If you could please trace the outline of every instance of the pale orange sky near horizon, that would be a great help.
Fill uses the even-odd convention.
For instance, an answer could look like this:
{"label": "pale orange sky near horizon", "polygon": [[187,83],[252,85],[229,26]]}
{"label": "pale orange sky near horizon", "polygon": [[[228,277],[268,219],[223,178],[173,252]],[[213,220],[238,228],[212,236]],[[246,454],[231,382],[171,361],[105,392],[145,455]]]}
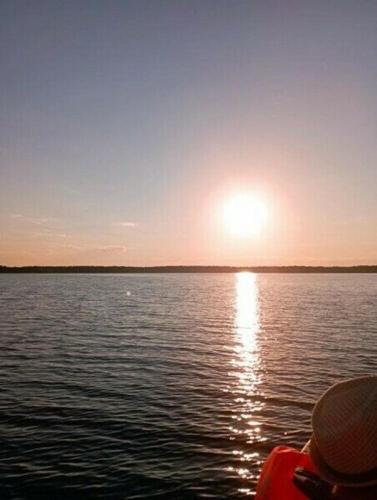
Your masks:
{"label": "pale orange sky near horizon", "polygon": [[[83,3],[80,9],[72,4],[8,4],[0,5],[1,63],[0,99],[3,111],[0,122],[0,265],[126,265],[134,266],[173,265],[342,265],[377,264],[377,154],[374,142],[377,135],[377,32],[375,28],[377,5],[348,2],[259,2],[193,1],[188,3],[150,2],[114,2],[107,9],[102,2]],[[238,193],[252,193],[263,198],[268,217],[258,233],[243,237],[232,235],[221,216],[224,206]]]}
{"label": "pale orange sky near horizon", "polygon": [[[10,214],[9,219],[16,240],[13,248],[9,245],[7,255],[2,246],[2,265],[130,265],[134,266],[155,265],[339,265],[374,264],[376,260],[374,251],[368,253],[368,238],[372,249],[374,248],[374,235],[370,234],[368,225],[359,221],[359,239],[351,239],[346,222],[334,228],[334,223],[317,212],[309,219],[295,209],[295,201],[286,199],[276,191],[269,193],[260,191],[266,204],[268,214],[266,222],[257,235],[233,236],[224,223],[222,215],[223,208],[232,195],[245,192],[241,189],[230,189],[224,188],[224,192],[200,201],[196,210],[191,209],[179,220],[187,226],[184,232],[174,219],[165,221],[168,230],[165,234],[151,224],[128,221],[112,221],[104,217],[98,223],[99,236],[76,235],[69,234],[69,227],[62,220],[49,218],[30,218],[20,214]],[[332,232],[338,236],[332,239],[328,234]],[[307,225],[316,228],[309,232]],[[365,243],[361,244],[362,237]]]}

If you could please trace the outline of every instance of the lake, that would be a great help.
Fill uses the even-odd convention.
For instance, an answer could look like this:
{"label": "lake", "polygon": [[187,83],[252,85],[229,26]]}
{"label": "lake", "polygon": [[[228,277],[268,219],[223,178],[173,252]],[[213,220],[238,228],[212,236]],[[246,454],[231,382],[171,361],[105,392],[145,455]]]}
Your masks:
{"label": "lake", "polygon": [[377,275],[369,274],[155,274],[79,275],[3,274],[0,280],[0,498],[24,499],[79,498],[137,499],[144,498],[252,498],[261,464],[271,448],[279,443],[302,447],[310,435],[310,418],[313,404],[323,391],[338,380],[377,372]]}

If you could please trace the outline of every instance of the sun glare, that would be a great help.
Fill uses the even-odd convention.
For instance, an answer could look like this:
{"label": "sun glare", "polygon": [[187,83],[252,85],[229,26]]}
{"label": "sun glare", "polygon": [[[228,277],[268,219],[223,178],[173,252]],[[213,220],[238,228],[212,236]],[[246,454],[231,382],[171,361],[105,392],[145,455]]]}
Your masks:
{"label": "sun glare", "polygon": [[224,206],[224,223],[227,231],[229,231],[233,236],[245,237],[259,234],[266,222],[267,212],[265,203],[259,198],[254,195],[248,194],[238,194],[230,199]]}

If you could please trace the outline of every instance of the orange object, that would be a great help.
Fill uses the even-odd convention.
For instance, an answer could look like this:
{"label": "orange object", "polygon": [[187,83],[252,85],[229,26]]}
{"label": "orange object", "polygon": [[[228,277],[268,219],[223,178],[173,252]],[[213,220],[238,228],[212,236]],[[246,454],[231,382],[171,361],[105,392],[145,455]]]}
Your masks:
{"label": "orange object", "polygon": [[272,451],[268,457],[262,469],[260,477],[258,482],[255,500],[307,500],[307,497],[302,493],[297,488],[293,483],[293,477],[296,467],[302,467],[311,472],[316,472],[313,464],[308,454],[286,446],[277,446]]}

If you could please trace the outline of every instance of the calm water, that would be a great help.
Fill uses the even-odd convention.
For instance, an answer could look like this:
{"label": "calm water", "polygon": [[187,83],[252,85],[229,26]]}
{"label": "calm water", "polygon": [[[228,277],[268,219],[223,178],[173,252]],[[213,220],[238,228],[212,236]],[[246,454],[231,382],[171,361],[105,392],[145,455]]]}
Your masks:
{"label": "calm water", "polygon": [[253,493],[261,462],[274,444],[285,443],[301,447],[310,436],[310,416],[313,403],[322,391],[337,380],[377,371],[377,275],[258,275],[243,273],[215,275],[0,275],[0,498],[110,498],[242,498]]}

